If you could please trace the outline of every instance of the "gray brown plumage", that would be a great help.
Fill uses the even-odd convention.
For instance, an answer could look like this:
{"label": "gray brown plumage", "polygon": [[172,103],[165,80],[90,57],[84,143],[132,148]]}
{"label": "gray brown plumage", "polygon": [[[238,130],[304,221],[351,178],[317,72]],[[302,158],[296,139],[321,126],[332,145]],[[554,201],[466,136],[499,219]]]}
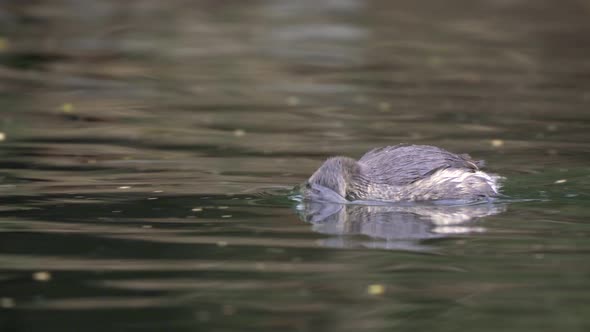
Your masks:
{"label": "gray brown plumage", "polygon": [[309,179],[303,189],[303,195],[305,199],[335,201],[342,202],[364,200],[393,201],[450,200],[472,200],[492,197],[498,195],[498,176],[485,173],[479,169],[483,166],[483,161],[476,161],[466,154],[458,155],[434,146],[416,145],[397,145],[370,150],[357,161],[347,157],[337,157],[328,159]]}

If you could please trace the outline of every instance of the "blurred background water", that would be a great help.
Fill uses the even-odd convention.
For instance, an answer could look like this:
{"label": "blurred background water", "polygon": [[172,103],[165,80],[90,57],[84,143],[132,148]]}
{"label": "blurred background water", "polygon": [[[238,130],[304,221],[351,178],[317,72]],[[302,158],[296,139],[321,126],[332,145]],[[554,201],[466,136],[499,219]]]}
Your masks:
{"label": "blurred background water", "polygon": [[[590,1],[574,0],[387,1],[383,0],[126,1],[104,0],[4,0],[0,4],[0,331],[231,331],[384,331],[388,330],[487,331],[589,331],[590,235],[588,202],[590,185]],[[505,192],[512,199],[488,206],[441,208],[358,208],[302,207],[288,198],[291,187],[304,181],[329,155],[359,156],[373,147],[403,143],[436,145],[486,161],[491,171],[506,177]]]}

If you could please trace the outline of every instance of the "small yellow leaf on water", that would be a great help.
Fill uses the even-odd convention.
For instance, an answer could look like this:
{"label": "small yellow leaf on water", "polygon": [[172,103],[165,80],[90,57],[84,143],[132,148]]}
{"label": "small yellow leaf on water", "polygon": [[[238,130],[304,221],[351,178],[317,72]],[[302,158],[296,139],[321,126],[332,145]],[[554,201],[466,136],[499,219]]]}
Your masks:
{"label": "small yellow leaf on water", "polygon": [[0,141],[4,141],[6,138],[6,134],[2,132],[0,132]]}
{"label": "small yellow leaf on water", "polygon": [[32,276],[35,281],[45,282],[50,281],[52,277],[50,273],[46,271],[40,271],[39,272],[35,272]]}
{"label": "small yellow leaf on water", "polygon": [[557,180],[554,182],[556,184],[560,184],[565,183],[568,181],[565,179],[561,179]]}
{"label": "small yellow leaf on water", "polygon": [[61,107],[62,112],[67,113],[72,113],[74,110],[73,104],[69,103],[64,103]]}
{"label": "small yellow leaf on water", "polygon": [[7,39],[3,37],[0,37],[0,51],[3,51],[7,49],[9,44]]}
{"label": "small yellow leaf on water", "polygon": [[504,145],[504,141],[500,139],[495,139],[491,140],[491,143],[492,147],[502,147]]}
{"label": "small yellow leaf on water", "polygon": [[367,293],[371,295],[380,295],[384,294],[385,290],[385,289],[384,285],[380,284],[370,284],[367,289]]}

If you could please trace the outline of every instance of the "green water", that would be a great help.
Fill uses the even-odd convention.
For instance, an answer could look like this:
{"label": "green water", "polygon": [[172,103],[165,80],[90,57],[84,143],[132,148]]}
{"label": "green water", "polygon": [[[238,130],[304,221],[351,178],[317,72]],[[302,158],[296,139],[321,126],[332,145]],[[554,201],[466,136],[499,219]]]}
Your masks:
{"label": "green water", "polygon": [[[590,5],[583,1],[363,1],[90,1],[7,1],[0,4],[0,133],[0,273],[0,331],[588,331],[590,327],[590,223],[590,43]],[[431,144],[487,161],[490,171],[505,176],[504,193],[510,197],[489,205],[446,208],[429,206],[416,208],[348,207],[322,219],[329,207],[303,207],[289,198],[289,189],[305,180],[330,155],[358,157],[373,147],[402,143]]]}

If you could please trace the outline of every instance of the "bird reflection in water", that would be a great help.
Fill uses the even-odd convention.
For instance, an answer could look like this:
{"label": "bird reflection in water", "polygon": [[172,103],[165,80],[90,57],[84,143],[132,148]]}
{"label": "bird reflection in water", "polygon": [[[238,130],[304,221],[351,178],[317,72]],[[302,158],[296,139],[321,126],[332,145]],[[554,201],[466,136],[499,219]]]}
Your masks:
{"label": "bird reflection in water", "polygon": [[424,240],[486,231],[481,225],[473,223],[481,218],[501,213],[506,210],[506,205],[501,203],[484,202],[469,204],[456,204],[445,202],[396,203],[375,205],[357,204],[343,204],[304,200],[299,202],[296,208],[301,219],[311,224],[314,231],[335,236],[320,241],[320,245],[330,247],[340,247],[344,248],[361,247],[415,251],[428,251],[432,249]]}

